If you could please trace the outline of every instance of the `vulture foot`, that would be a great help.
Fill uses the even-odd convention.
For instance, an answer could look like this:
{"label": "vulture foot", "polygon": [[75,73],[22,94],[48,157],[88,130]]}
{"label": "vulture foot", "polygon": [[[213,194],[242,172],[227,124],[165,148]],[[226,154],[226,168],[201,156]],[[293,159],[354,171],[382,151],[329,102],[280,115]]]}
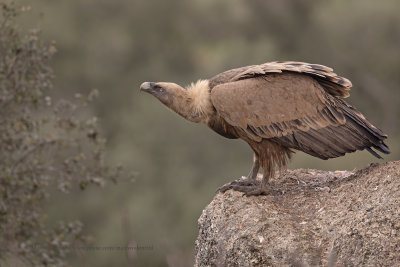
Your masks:
{"label": "vulture foot", "polygon": [[252,196],[267,195],[271,193],[271,190],[264,188],[260,185],[254,185],[252,186],[234,186],[233,185],[232,190],[238,191],[243,193],[243,196]]}
{"label": "vulture foot", "polygon": [[241,178],[232,182],[217,189],[217,192],[225,193],[224,192],[231,189],[237,191],[241,192],[248,196],[251,195],[258,195],[266,193],[267,190],[262,189],[261,186],[261,182],[256,180],[250,179],[245,179]]}

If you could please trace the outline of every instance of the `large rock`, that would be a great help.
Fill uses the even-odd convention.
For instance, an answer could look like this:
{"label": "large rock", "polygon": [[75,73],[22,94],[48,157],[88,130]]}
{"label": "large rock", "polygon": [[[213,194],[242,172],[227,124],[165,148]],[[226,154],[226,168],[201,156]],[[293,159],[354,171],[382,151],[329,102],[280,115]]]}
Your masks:
{"label": "large rock", "polygon": [[218,193],[199,218],[199,234],[196,243],[196,266],[372,266],[400,266],[400,161],[381,164],[373,164],[362,170],[354,172],[341,171],[331,172],[307,169],[288,171],[271,185],[276,192],[270,195],[254,197],[243,197],[241,193],[230,190],[224,193]]}

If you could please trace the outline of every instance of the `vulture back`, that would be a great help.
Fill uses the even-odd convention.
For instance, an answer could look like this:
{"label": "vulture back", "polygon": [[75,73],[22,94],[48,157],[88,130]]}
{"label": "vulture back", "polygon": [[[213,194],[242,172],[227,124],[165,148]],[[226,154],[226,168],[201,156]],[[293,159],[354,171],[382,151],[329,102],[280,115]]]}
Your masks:
{"label": "vulture back", "polygon": [[342,97],[344,98],[349,96],[348,92],[352,85],[352,84],[349,80],[334,73],[332,68],[317,64],[311,64],[302,62],[284,61],[277,61],[275,62],[270,62],[259,65],[255,65],[238,68],[226,71],[215,76],[209,80],[209,85],[211,89],[220,84],[266,75],[270,73],[295,72],[311,76],[319,82],[328,93],[334,96]]}

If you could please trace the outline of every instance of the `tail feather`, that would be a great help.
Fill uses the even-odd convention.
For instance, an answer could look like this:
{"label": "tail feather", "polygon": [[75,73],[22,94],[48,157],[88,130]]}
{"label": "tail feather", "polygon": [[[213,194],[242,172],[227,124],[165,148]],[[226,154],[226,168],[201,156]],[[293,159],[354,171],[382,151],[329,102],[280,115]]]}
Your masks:
{"label": "tail feather", "polygon": [[374,156],[379,159],[383,159],[381,156],[369,147],[367,147],[366,150],[372,154]]}
{"label": "tail feather", "polygon": [[385,154],[390,154],[391,152],[387,145],[382,141],[380,142],[382,143],[378,146],[374,145],[373,147],[379,151]]}
{"label": "tail feather", "polygon": [[384,154],[389,154],[390,150],[384,141],[387,137],[382,131],[373,125],[359,112],[351,106],[343,101],[341,107],[340,107],[346,118],[346,123],[344,126],[350,129],[359,136],[360,139],[363,139],[363,144],[364,148],[374,156],[382,160],[382,157],[371,148],[373,148]]}

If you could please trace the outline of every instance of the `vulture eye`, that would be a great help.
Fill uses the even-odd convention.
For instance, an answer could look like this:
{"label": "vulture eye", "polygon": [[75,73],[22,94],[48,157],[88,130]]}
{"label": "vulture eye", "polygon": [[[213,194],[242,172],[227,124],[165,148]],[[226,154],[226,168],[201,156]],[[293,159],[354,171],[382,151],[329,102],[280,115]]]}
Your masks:
{"label": "vulture eye", "polygon": [[154,87],[157,92],[163,92],[166,90],[164,88],[158,85],[157,85]]}

